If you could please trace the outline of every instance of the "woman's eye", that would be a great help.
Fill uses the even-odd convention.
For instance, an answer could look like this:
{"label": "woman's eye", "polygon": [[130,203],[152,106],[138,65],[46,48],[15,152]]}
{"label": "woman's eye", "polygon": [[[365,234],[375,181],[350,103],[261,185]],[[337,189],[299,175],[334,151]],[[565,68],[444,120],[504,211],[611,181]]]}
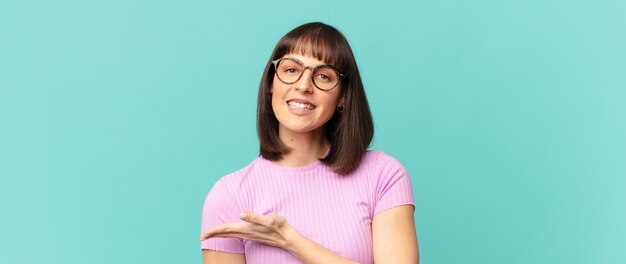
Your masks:
{"label": "woman's eye", "polygon": [[284,70],[286,71],[284,72],[291,73],[297,73],[297,69],[293,68],[288,68]]}
{"label": "woman's eye", "polygon": [[323,74],[319,74],[318,77],[318,78],[322,80],[327,81],[330,79],[327,75]]}

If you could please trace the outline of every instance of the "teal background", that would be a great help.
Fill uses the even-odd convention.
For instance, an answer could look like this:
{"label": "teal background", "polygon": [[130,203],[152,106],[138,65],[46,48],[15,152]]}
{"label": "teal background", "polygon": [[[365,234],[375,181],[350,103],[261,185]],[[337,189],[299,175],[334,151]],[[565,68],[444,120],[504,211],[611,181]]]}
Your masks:
{"label": "teal background", "polygon": [[626,1],[578,1],[344,1],[168,1],[0,1],[0,263],[201,263],[198,237],[203,198],[219,177],[247,165],[258,153],[255,125],[256,93],[262,70],[277,40],[289,30],[305,22],[322,21],[338,27],[350,41],[360,67],[376,125],[373,149],[381,149],[400,160],[411,174],[416,200],[415,218],[423,263],[626,263],[626,117]]}

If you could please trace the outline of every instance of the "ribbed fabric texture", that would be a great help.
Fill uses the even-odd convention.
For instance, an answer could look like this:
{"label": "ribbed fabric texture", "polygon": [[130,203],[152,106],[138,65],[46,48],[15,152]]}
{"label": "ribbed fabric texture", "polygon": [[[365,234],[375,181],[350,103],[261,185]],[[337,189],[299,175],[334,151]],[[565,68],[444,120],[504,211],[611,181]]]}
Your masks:
{"label": "ribbed fabric texture", "polygon": [[[202,218],[202,231],[225,223],[240,222],[239,216],[240,212],[249,211],[261,214],[277,214],[285,216],[287,220],[299,233],[334,252],[344,257],[360,263],[373,263],[371,222],[375,215],[385,210],[396,206],[408,204],[414,205],[414,201],[410,178],[403,166],[395,159],[381,151],[368,151],[358,169],[351,174],[342,176],[332,172],[331,168],[318,161],[308,166],[293,168],[282,167],[260,157],[242,169],[221,178],[213,187],[207,196],[204,204]],[[227,252],[245,254],[247,264],[268,263],[302,263],[286,250],[252,241],[233,238],[211,238],[201,242],[201,248]]]}

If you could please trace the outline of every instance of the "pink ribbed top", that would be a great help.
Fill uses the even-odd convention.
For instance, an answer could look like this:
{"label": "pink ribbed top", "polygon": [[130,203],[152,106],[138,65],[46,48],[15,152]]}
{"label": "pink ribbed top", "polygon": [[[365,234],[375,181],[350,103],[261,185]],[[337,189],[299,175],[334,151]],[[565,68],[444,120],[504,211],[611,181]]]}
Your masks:
{"label": "pink ribbed top", "polygon": [[[224,223],[241,221],[239,217],[240,212],[250,211],[262,214],[277,214],[285,216],[290,225],[306,237],[344,257],[360,263],[373,263],[371,222],[373,217],[380,212],[393,207],[406,204],[414,205],[413,193],[409,176],[404,168],[397,160],[381,151],[367,151],[358,169],[348,175],[341,176],[319,161],[308,166],[293,168],[281,167],[261,157],[257,158],[244,168],[227,175],[217,181],[207,196],[204,204],[202,218],[202,231]],[[201,242],[201,248],[228,252],[245,254],[247,264],[268,263],[301,263],[296,257],[283,249],[251,241],[234,238],[211,238]]]}

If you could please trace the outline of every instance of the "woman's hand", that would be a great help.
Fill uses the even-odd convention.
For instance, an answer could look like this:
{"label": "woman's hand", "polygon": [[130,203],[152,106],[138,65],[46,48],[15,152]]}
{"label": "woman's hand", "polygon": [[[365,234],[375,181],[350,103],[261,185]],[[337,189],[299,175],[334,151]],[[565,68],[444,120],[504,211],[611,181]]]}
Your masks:
{"label": "woman's hand", "polygon": [[305,264],[332,263],[338,264],[347,263],[354,264],[355,262],[342,257],[309,239],[304,237],[288,224],[284,216],[276,215],[261,215],[250,212],[243,212],[239,217],[246,222],[230,223],[221,225],[202,232],[199,240],[203,240],[214,237],[233,238],[239,238],[258,242],[278,247],[286,250],[295,256]]}
{"label": "woman's hand", "polygon": [[202,232],[199,240],[203,240],[214,237],[233,238],[239,238],[258,242],[282,248],[287,248],[296,232],[288,223],[284,216],[276,215],[261,215],[251,212],[242,212],[239,218],[246,222],[230,223],[221,225]]}

